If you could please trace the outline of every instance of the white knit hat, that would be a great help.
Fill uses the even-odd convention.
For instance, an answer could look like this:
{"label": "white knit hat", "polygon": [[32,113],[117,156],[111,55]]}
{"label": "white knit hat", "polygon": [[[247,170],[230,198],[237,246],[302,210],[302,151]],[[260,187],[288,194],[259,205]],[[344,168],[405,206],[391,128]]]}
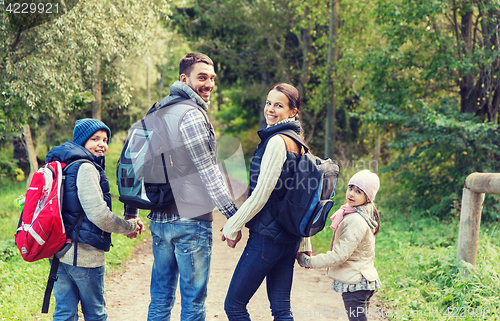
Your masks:
{"label": "white knit hat", "polygon": [[374,201],[378,190],[380,186],[380,180],[378,175],[366,169],[359,172],[353,175],[349,181],[348,185],[354,185],[365,192],[369,200]]}

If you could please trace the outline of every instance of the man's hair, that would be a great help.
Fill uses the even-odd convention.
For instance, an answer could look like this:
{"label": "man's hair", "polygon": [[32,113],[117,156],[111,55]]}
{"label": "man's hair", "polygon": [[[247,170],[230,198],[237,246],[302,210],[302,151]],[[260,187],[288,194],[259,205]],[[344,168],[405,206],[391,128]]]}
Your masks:
{"label": "man's hair", "polygon": [[214,64],[212,60],[206,55],[201,53],[189,53],[180,60],[179,67],[179,76],[183,74],[190,76],[190,74],[193,68],[194,64],[201,62],[206,64],[209,65],[214,66]]}

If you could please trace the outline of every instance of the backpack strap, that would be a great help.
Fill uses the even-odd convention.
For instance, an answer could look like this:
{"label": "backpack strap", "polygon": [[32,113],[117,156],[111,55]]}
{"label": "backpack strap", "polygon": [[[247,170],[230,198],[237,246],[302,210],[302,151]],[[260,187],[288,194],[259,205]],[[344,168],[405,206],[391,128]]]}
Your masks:
{"label": "backpack strap", "polygon": [[287,136],[283,134],[278,134],[284,141],[286,146],[286,150],[293,153],[300,155],[300,156],[304,154],[305,152],[305,150],[303,146],[299,144],[294,140],[288,136]]}
{"label": "backpack strap", "polygon": [[[309,147],[307,145],[304,141],[302,137],[300,136],[294,131],[290,129],[285,129],[287,130],[280,131],[268,138],[268,140],[273,136],[278,134],[281,136],[285,135],[286,136],[294,140],[297,145],[302,146],[300,155],[302,155],[310,151]],[[302,150],[304,150],[304,153],[302,153]]]}
{"label": "backpack strap", "polygon": [[57,276],[57,272],[60,261],[59,258],[54,255],[53,260],[52,258],[51,266],[47,283],[45,291],[42,305],[42,309],[41,313],[48,313],[49,303],[50,303],[50,299],[53,288],[54,282],[56,282],[58,278]]}
{"label": "backpack strap", "polygon": [[[197,108],[203,115],[208,123],[209,121],[208,116],[206,111],[202,109],[199,105],[189,98],[183,97],[178,97],[176,98],[171,100],[164,105],[159,105],[159,103],[156,103],[152,108],[157,104],[158,104],[158,105],[154,111],[156,111],[160,109],[167,108],[176,104],[181,103]],[[150,113],[148,110],[148,114]]]}

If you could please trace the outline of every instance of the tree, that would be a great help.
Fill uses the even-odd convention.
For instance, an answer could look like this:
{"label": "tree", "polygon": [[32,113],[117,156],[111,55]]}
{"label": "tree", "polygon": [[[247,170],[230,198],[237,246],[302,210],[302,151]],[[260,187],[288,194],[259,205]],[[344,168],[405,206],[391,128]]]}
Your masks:
{"label": "tree", "polygon": [[[41,119],[48,123],[58,119],[67,120],[74,111],[86,109],[89,104],[97,100],[94,116],[98,117],[104,100],[114,108],[127,105],[130,100],[130,95],[124,70],[125,58],[132,55],[140,55],[147,51],[149,42],[153,41],[152,35],[158,26],[159,15],[167,9],[165,1],[136,2],[128,0],[115,0],[113,1],[81,1],[72,10],[50,23],[27,29],[21,20],[0,27],[0,102],[3,107],[0,116],[0,128],[20,132],[20,124],[26,124],[32,127],[42,126]],[[104,90],[105,95],[100,103],[99,98]],[[108,87],[111,91],[106,93]]]}
{"label": "tree", "polygon": [[402,153],[390,168],[398,172],[398,180],[413,195],[412,204],[444,218],[456,204],[465,177],[473,171],[499,171],[497,146],[500,142],[499,128],[497,124],[500,89],[498,76],[500,72],[500,52],[498,46],[500,19],[499,1],[460,1],[437,0],[433,1],[380,1],[377,11],[377,21],[384,33],[385,42],[367,52],[365,56],[365,68],[370,69],[370,78],[365,91],[365,98],[371,100],[372,114],[361,116],[376,123],[387,131],[394,133],[395,138],[391,146],[395,147]]}
{"label": "tree", "polygon": [[[329,3],[321,0],[272,1],[198,0],[176,8],[172,18],[179,31],[194,43],[194,48],[211,56],[217,64],[217,110],[215,114],[226,134],[240,135],[239,139],[245,139],[259,127],[259,119],[265,96],[272,85],[279,82],[287,82],[296,86],[301,94],[301,114],[306,140],[314,152],[323,151],[325,147],[325,132],[326,102],[330,100],[332,71],[327,61],[329,42]],[[374,10],[374,5],[351,0],[338,2],[339,11],[343,12],[342,19],[338,19],[339,30],[336,44],[339,54],[334,82],[337,92],[334,99],[337,107],[333,117],[337,117],[335,139],[338,143],[335,156],[341,158],[355,149],[364,151],[364,140],[359,141],[357,136],[359,128],[358,120],[350,117],[349,112],[359,108],[366,108],[361,105],[355,86],[362,86],[364,81],[363,70],[358,70],[353,66],[359,63],[357,54],[381,37],[372,36],[375,31],[370,13]],[[252,141],[250,151],[258,141]]]}

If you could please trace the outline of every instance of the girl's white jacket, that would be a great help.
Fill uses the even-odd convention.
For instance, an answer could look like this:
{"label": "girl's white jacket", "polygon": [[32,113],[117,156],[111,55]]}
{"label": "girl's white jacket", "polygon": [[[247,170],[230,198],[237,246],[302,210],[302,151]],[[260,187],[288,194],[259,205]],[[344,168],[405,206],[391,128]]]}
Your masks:
{"label": "girl's white jacket", "polygon": [[325,254],[321,254],[311,257],[310,263],[313,268],[317,268],[328,267],[328,276],[333,279],[348,284],[357,284],[361,282],[363,275],[369,283],[378,279],[378,272],[374,266],[375,250],[375,237],[373,232],[377,224],[371,215],[367,216],[356,213],[352,213],[346,215],[339,225],[333,236],[329,251]]}

